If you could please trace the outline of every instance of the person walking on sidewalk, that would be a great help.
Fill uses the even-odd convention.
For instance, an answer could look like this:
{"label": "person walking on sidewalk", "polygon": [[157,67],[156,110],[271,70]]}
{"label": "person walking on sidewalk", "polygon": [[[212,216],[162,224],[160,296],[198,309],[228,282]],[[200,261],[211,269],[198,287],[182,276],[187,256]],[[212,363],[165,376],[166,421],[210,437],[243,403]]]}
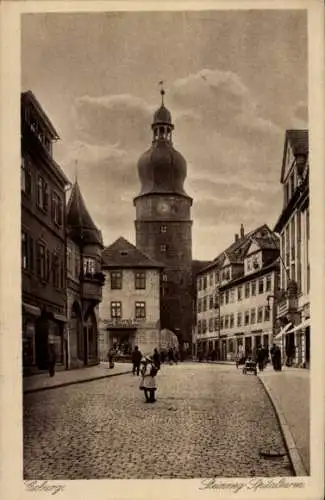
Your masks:
{"label": "person walking on sidewalk", "polygon": [[49,343],[48,348],[48,364],[49,376],[52,377],[55,375],[55,371],[56,355],[55,344],[53,343]]}
{"label": "person walking on sidewalk", "polygon": [[138,346],[135,346],[131,356],[133,367],[132,371],[133,375],[137,374],[138,377],[139,375],[140,369],[140,365],[142,357],[141,351],[139,350]]}

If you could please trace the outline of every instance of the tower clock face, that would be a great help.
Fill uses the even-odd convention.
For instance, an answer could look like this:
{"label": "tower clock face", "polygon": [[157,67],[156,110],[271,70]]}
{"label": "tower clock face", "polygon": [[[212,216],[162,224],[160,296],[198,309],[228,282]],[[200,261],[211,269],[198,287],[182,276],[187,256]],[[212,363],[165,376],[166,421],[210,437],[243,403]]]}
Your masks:
{"label": "tower clock face", "polygon": [[166,203],[165,201],[163,202],[159,202],[158,207],[158,212],[161,214],[165,214],[169,213],[170,209],[170,206],[167,201]]}

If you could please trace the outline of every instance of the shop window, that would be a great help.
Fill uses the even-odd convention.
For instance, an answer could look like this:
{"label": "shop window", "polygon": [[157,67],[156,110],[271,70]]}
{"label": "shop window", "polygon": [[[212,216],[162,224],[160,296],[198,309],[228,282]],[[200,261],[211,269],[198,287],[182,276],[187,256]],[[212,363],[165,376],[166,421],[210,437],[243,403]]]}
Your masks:
{"label": "shop window", "polygon": [[138,319],[145,319],[146,317],[146,306],[145,302],[136,302],[135,305],[135,318]]}
{"label": "shop window", "polygon": [[119,301],[114,301],[112,302],[111,303],[111,318],[114,319],[114,318],[119,319],[122,317],[122,303]]}
{"label": "shop window", "polygon": [[122,272],[120,271],[113,271],[110,273],[111,283],[111,289],[122,289]]}
{"label": "shop window", "polygon": [[[146,289],[146,272],[144,271],[137,271],[139,272],[135,272],[135,289]],[[163,276],[163,281],[167,281],[167,274]],[[166,279],[164,279],[165,277]]]}

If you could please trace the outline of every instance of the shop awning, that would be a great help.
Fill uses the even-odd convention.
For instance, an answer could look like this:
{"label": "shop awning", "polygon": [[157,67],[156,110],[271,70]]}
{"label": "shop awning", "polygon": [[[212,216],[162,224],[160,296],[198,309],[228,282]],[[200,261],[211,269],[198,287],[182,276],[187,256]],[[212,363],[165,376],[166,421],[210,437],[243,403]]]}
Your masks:
{"label": "shop awning", "polygon": [[280,340],[284,334],[288,332],[289,329],[293,326],[291,322],[284,326],[280,331],[274,338],[274,340]]}
{"label": "shop awning", "polygon": [[65,316],[61,314],[54,313],[53,315],[54,319],[60,322],[65,322],[63,323],[67,322],[67,320],[66,316]]}
{"label": "shop awning", "polygon": [[38,307],[27,303],[23,303],[22,305],[25,312],[38,317],[41,315],[41,309]]}
{"label": "shop awning", "polygon": [[286,333],[291,333],[295,332],[299,330],[307,327],[310,326],[310,318],[308,318],[298,325],[297,325]]}

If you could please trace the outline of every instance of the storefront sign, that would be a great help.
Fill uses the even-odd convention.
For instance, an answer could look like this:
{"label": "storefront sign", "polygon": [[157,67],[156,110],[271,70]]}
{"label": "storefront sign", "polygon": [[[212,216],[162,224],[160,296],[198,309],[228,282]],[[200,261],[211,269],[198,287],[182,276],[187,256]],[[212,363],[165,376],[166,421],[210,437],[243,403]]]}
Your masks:
{"label": "storefront sign", "polygon": [[124,319],[126,320],[116,318],[116,319],[107,320],[103,320],[103,324],[108,328],[137,328],[139,325],[139,323],[131,319]]}

